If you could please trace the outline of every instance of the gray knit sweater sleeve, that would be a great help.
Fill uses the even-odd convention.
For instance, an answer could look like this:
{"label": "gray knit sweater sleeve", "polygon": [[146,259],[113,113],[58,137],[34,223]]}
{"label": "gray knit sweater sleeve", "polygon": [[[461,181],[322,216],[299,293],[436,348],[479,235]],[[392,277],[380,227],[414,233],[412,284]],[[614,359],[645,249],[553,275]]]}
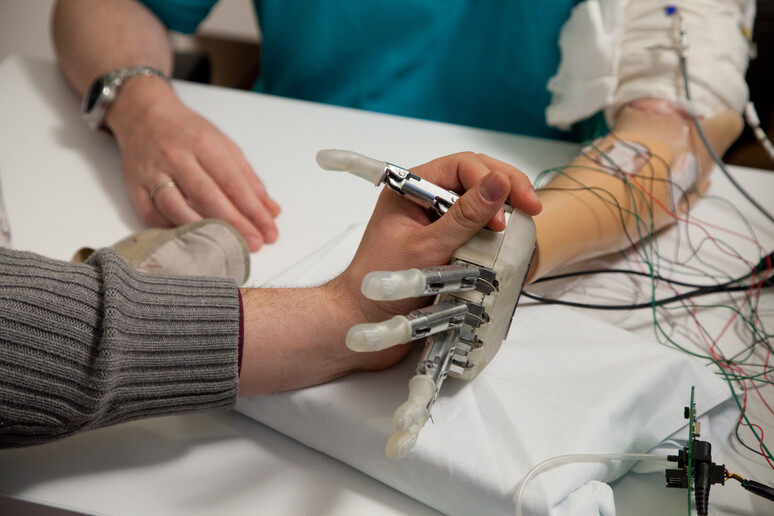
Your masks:
{"label": "gray knit sweater sleeve", "polygon": [[51,260],[35,254],[0,248],[0,447],[34,445],[85,430],[146,417],[232,407],[238,391],[239,298],[234,281],[213,278],[147,275],[130,269],[119,255],[108,249],[97,251],[85,265]]}

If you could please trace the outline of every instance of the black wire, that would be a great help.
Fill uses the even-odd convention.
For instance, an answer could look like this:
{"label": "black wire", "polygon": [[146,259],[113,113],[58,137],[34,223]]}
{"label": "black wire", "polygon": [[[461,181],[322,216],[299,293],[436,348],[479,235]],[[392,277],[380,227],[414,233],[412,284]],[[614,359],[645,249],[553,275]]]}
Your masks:
{"label": "black wire", "polygon": [[[603,274],[625,274],[645,277],[671,284],[676,285],[695,288],[705,288],[711,285],[698,284],[685,282],[662,276],[658,274],[653,274],[645,272],[626,269],[593,269],[588,270],[558,274],[537,279],[532,284],[548,281],[588,275]],[[727,285],[739,281],[745,277],[727,282],[719,285]]]}
{"label": "black wire", "polygon": [[765,484],[749,479],[745,479],[741,484],[744,489],[751,493],[769,500],[774,502],[774,488]]}
{"label": "black wire", "polygon": [[749,450],[754,453],[763,457],[766,457],[766,455],[760,451],[753,448],[746,444],[742,439],[739,433],[739,431],[741,424],[741,420],[739,420],[736,425],[735,430],[735,435],[738,441],[741,445]]}
{"label": "black wire", "polygon": [[774,251],[761,259],[757,265],[749,272],[737,278],[720,284],[710,285],[700,285],[687,283],[663,277],[657,274],[653,275],[639,271],[620,269],[604,269],[572,272],[545,277],[537,280],[533,283],[584,275],[606,273],[622,273],[647,277],[678,285],[693,287],[694,290],[666,298],[637,304],[619,305],[605,305],[575,302],[543,297],[527,292],[521,292],[526,297],[545,304],[552,304],[582,308],[605,310],[630,310],[650,308],[657,306],[661,306],[688,298],[696,297],[713,293],[741,291],[756,288],[767,288],[774,287],[774,276],[770,276],[762,281],[741,285],[736,284],[752,276],[771,269],[774,258]]}
{"label": "black wire", "polygon": [[685,299],[721,292],[745,291],[754,288],[769,288],[774,287],[774,278],[769,278],[761,283],[746,285],[733,286],[721,285],[716,286],[699,288],[667,298],[637,304],[621,305],[605,305],[568,301],[542,297],[526,292],[522,292],[523,296],[545,304],[552,304],[582,308],[613,311],[618,310],[631,310],[651,308],[655,306],[661,306]]}

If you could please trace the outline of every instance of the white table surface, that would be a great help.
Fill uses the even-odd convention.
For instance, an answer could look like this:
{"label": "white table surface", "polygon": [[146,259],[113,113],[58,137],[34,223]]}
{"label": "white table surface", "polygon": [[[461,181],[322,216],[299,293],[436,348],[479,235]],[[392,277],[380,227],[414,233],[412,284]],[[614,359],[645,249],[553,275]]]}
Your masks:
{"label": "white table surface", "polygon": [[[93,431],[39,447],[0,451],[0,494],[102,514],[436,514],[434,510],[363,474],[239,414],[228,412],[158,418]],[[180,82],[174,86],[184,101],[199,110],[235,140],[284,211],[277,219],[281,239],[252,256],[251,285],[265,282],[370,215],[378,189],[346,175],[319,170],[313,159],[320,148],[344,148],[409,167],[460,150],[481,151],[520,167],[534,178],[539,171],[568,162],[577,151],[576,145],[365,112]],[[11,226],[12,247],[66,260],[81,246],[107,246],[143,227],[124,191],[119,154],[110,135],[90,132],[79,120],[79,103],[51,62],[14,57],[0,63],[0,179]],[[684,491],[663,489],[663,474],[628,475],[614,486],[619,514],[679,513],[684,507]],[[759,458],[733,443],[712,443],[724,453],[715,459],[741,475],[774,484],[774,474]],[[772,508],[737,487],[715,487],[711,497],[714,514],[761,514]],[[774,229],[747,206],[718,173],[712,189],[730,198],[748,215],[764,247],[774,248]],[[735,168],[739,182],[754,189],[757,197],[770,208],[774,192],[774,173]],[[774,436],[774,418],[755,403],[750,410]],[[645,320],[627,319],[623,327],[653,337]],[[765,319],[774,328],[772,304],[763,302]]]}

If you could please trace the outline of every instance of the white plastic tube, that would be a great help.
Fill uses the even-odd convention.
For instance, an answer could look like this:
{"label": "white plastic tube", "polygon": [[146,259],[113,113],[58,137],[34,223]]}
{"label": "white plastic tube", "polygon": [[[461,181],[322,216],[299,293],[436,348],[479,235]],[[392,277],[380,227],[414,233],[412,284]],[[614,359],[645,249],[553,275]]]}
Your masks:
{"label": "white plastic tube", "polygon": [[340,171],[345,171],[362,178],[376,185],[379,185],[385,172],[387,162],[377,160],[352,151],[333,149],[324,149],[319,151],[316,156],[316,160],[319,166],[325,170]]}
{"label": "white plastic tube", "polygon": [[773,162],[774,160],[774,145],[769,139],[767,135],[760,126],[760,121],[756,110],[752,102],[748,102],[744,112],[746,121],[752,130],[756,138],[762,146]]}
{"label": "white plastic tube", "polygon": [[635,461],[645,460],[656,461],[668,461],[667,455],[651,454],[617,453],[611,454],[573,454],[557,456],[546,460],[538,464],[527,473],[519,485],[513,498],[515,507],[515,516],[522,516],[522,503],[523,493],[528,482],[534,477],[544,471],[557,466],[582,462],[608,462],[628,460]]}

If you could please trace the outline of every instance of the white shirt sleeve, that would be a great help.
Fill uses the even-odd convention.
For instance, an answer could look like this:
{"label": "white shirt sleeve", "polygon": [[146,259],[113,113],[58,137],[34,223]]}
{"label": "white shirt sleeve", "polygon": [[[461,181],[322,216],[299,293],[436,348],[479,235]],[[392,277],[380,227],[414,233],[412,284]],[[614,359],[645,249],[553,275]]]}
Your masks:
{"label": "white shirt sleeve", "polygon": [[681,104],[685,102],[684,86],[679,63],[679,27],[677,14],[669,15],[665,7],[672,4],[677,8],[687,40],[687,66],[693,107],[699,116],[710,116],[726,110],[742,112],[749,93],[744,79],[749,55],[749,37],[755,12],[755,0],[684,0],[668,3],[661,0],[586,0],[575,8],[562,30],[559,41],[562,57],[557,74],[549,80],[548,88],[552,95],[552,102],[546,111],[547,124],[564,129],[602,110],[611,126],[619,109],[630,102],[645,98],[658,98]]}

